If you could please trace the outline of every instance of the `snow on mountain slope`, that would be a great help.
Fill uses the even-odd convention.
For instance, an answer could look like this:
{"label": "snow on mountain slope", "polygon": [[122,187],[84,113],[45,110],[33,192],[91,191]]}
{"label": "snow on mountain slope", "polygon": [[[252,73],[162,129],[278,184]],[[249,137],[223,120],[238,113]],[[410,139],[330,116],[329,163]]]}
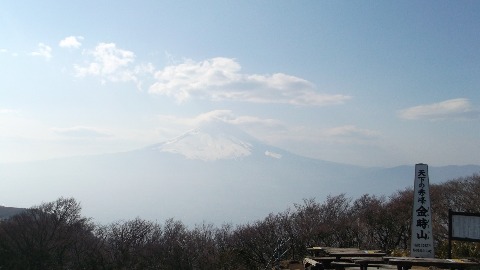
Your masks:
{"label": "snow on mountain slope", "polygon": [[184,156],[188,159],[197,159],[207,161],[222,159],[232,159],[241,158],[250,155],[252,146],[250,143],[242,141],[233,136],[231,136],[224,134],[212,134],[206,133],[198,129],[194,129],[179,137],[161,144],[157,146],[157,149],[162,152],[176,153]]}
{"label": "snow on mountain slope", "polygon": [[[251,155],[253,150],[260,144],[254,138],[232,125],[219,121],[210,121],[171,140],[153,146],[150,148],[163,152],[179,154],[188,159],[196,159],[206,161],[210,161],[228,159],[240,159]],[[265,150],[263,155],[277,159],[282,157],[282,155],[269,150]]]}

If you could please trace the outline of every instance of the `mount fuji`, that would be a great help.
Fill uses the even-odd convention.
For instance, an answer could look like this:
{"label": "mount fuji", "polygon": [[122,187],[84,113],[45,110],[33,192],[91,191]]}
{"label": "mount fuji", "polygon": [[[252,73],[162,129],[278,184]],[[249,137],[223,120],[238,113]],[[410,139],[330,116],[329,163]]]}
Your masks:
{"label": "mount fuji", "polygon": [[193,129],[178,137],[166,142],[155,145],[149,148],[155,149],[161,152],[171,153],[183,155],[186,159],[196,159],[204,161],[209,161],[235,159],[241,159],[253,155],[252,151],[261,149],[260,144],[252,137],[243,132],[234,126],[221,122],[209,122],[204,124],[199,128]]}
{"label": "mount fuji", "polygon": [[[349,197],[355,198],[364,194],[387,195],[413,185],[414,165],[389,168],[368,168],[303,157],[263,143],[234,126],[220,121],[211,121],[172,140],[127,152],[11,164],[0,164],[0,177],[2,185],[1,203],[8,206],[27,207],[54,200],[60,197],[73,197],[80,201],[83,207],[83,214],[101,223],[130,219],[138,217],[154,221],[161,221],[172,217],[190,225],[206,222],[217,224],[226,223],[240,224],[262,219],[270,213],[283,211],[306,198],[315,198],[321,202],[329,195],[345,194]],[[430,180],[434,183],[480,172],[480,165],[430,167]]]}

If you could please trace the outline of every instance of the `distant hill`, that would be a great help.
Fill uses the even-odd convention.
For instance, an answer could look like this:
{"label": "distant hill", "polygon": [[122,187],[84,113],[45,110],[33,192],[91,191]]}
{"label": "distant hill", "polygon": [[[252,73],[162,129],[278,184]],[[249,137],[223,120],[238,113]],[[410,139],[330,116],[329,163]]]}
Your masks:
{"label": "distant hill", "polygon": [[[269,213],[283,211],[306,198],[315,198],[322,202],[329,194],[336,195],[343,193],[354,198],[364,194],[389,195],[396,191],[413,185],[414,165],[385,168],[369,168],[302,157],[260,142],[235,127],[223,123],[211,122],[172,140],[129,152],[102,155],[66,158],[43,161],[14,164],[0,164],[0,178],[2,182],[2,203],[22,207],[28,207],[55,200],[59,197],[74,197],[82,203],[85,215],[103,223],[122,219],[141,218],[160,221],[173,217],[191,225],[204,222],[223,223],[245,223],[264,218]],[[480,172],[480,165],[460,166],[430,167],[430,181],[436,183]]]}
{"label": "distant hill", "polygon": [[20,208],[10,207],[0,206],[0,220],[9,218],[10,217],[20,213],[24,211],[25,210],[24,208]]}

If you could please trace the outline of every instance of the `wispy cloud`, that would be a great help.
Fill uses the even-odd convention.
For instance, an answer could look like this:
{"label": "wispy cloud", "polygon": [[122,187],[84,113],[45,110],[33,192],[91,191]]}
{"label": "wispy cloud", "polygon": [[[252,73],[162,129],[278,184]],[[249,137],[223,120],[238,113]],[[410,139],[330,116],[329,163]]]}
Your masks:
{"label": "wispy cloud", "polygon": [[142,83],[139,77],[145,74],[153,74],[154,68],[152,64],[148,63],[149,64],[134,65],[135,58],[135,54],[131,51],[118,48],[115,43],[100,43],[92,50],[86,51],[85,54],[93,58],[93,59],[82,65],[74,65],[75,72],[77,77],[93,76],[101,78],[103,84],[108,81],[113,82],[135,82],[140,89]]}
{"label": "wispy cloud", "polygon": [[46,58],[47,60],[51,58],[52,56],[52,48],[49,46],[43,43],[39,43],[38,46],[37,50],[32,52],[31,53],[32,56],[37,56]]}
{"label": "wispy cloud", "polygon": [[370,139],[378,137],[380,135],[379,132],[372,130],[359,128],[354,125],[345,125],[343,126],[335,127],[323,130],[321,133],[326,137],[347,138]]}
{"label": "wispy cloud", "polygon": [[58,134],[66,137],[81,138],[95,138],[110,137],[111,135],[104,131],[97,129],[99,128],[80,126],[74,126],[76,127],[62,128],[52,128],[52,132],[53,131]]}
{"label": "wispy cloud", "polygon": [[75,65],[76,75],[82,77],[89,75],[102,77],[111,81],[130,81],[135,79],[133,75],[127,68],[135,60],[135,55],[133,52],[117,48],[114,43],[99,43],[93,51],[87,51],[86,54],[93,56],[93,60],[87,63],[83,66]]}
{"label": "wispy cloud", "polygon": [[265,135],[268,138],[273,142],[281,143],[286,142],[299,143],[307,145],[355,145],[369,145],[377,143],[382,138],[382,134],[380,131],[366,128],[362,128],[355,125],[345,125],[329,127],[323,127],[305,126],[290,124],[285,124],[283,128]]}
{"label": "wispy cloud", "polygon": [[[159,70],[155,70],[154,66],[150,63],[144,64],[135,64],[135,52],[119,48],[115,43],[99,43],[94,49],[85,51],[83,55],[92,58],[82,64],[74,65],[75,74],[79,77],[94,76],[100,78],[102,83],[111,82],[136,82],[138,89],[142,88],[144,80],[151,82],[148,88],[151,94],[161,95],[172,97],[179,103],[192,99],[202,99],[214,101],[222,101],[226,100],[257,103],[285,104],[309,106],[320,106],[342,104],[351,98],[351,96],[340,94],[332,94],[320,93],[312,83],[302,78],[282,73],[275,73],[270,75],[242,73],[240,64],[234,59],[222,57],[213,58],[198,62],[187,59],[180,63],[176,62]],[[69,36],[60,42],[60,46],[79,46],[78,37]]]}
{"label": "wispy cloud", "polygon": [[77,48],[81,47],[82,43],[79,41],[84,39],[83,38],[82,36],[69,36],[63,39],[59,42],[59,46],[63,48],[73,48],[77,49]]}
{"label": "wispy cloud", "polygon": [[312,83],[304,79],[281,73],[270,75],[248,74],[241,73],[241,65],[234,59],[219,57],[199,62],[191,60],[186,60],[181,64],[169,66],[155,73],[156,82],[149,89],[150,93],[174,97],[179,103],[192,98],[198,98],[216,101],[227,100],[232,100],[257,103],[271,103],[320,106],[344,103],[350,96],[338,94],[322,94],[317,91]]}
{"label": "wispy cloud", "polygon": [[472,107],[471,103],[468,99],[464,98],[457,98],[444,101],[437,103],[423,105],[412,107],[399,111],[398,115],[400,118],[410,120],[446,120],[451,119],[455,120],[478,119],[480,116],[480,111]]}
{"label": "wispy cloud", "polygon": [[228,123],[239,127],[253,136],[265,142],[275,145],[287,142],[299,142],[311,144],[323,143],[334,144],[358,144],[373,143],[381,137],[381,133],[375,130],[361,128],[354,125],[346,125],[328,128],[318,128],[310,126],[301,126],[290,123],[286,123],[280,120],[246,115],[235,115],[231,110],[214,110],[191,117],[180,117],[172,115],[162,115],[158,117],[158,122],[162,127],[163,135],[174,137],[180,135],[186,131],[197,127],[206,122],[218,121]]}
{"label": "wispy cloud", "polygon": [[173,123],[180,128],[184,130],[189,129],[196,128],[204,123],[217,121],[227,123],[234,125],[241,126],[248,129],[248,127],[279,127],[284,125],[280,120],[266,118],[262,118],[254,116],[250,116],[246,115],[242,116],[235,115],[233,111],[229,110],[213,110],[208,112],[197,115],[193,117],[180,117],[172,115],[162,115],[158,116],[158,119],[162,124],[169,125]]}
{"label": "wispy cloud", "polygon": [[281,159],[282,157],[282,155],[277,153],[266,150],[264,154],[266,155],[264,156],[268,156],[276,159]]}

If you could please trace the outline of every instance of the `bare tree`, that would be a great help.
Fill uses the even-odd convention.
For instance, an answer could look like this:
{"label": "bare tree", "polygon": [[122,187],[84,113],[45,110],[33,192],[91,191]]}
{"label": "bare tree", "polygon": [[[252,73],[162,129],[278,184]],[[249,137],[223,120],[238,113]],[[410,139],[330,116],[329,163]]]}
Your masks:
{"label": "bare tree", "polygon": [[91,246],[85,243],[85,245],[79,244],[86,239],[92,240],[94,227],[88,219],[81,216],[81,208],[79,203],[72,198],[60,198],[54,202],[44,203],[39,206],[31,208],[17,215],[2,223],[0,232],[2,260],[5,267],[17,269],[62,269],[69,268],[74,269],[81,266],[83,261],[91,250]]}
{"label": "bare tree", "polygon": [[160,226],[155,223],[137,218],[136,219],[124,222],[117,222],[113,223],[106,228],[106,246],[108,253],[108,260],[112,269],[159,269],[162,261],[156,256],[155,252],[160,242],[162,234]]}
{"label": "bare tree", "polygon": [[337,196],[328,196],[324,203],[319,203],[312,199],[304,199],[304,204],[295,204],[296,212],[293,213],[293,227],[295,231],[295,237],[301,241],[306,246],[337,246],[339,247],[352,245],[355,243],[348,240],[355,235],[352,225],[350,199],[345,196],[345,194],[341,194]]}

